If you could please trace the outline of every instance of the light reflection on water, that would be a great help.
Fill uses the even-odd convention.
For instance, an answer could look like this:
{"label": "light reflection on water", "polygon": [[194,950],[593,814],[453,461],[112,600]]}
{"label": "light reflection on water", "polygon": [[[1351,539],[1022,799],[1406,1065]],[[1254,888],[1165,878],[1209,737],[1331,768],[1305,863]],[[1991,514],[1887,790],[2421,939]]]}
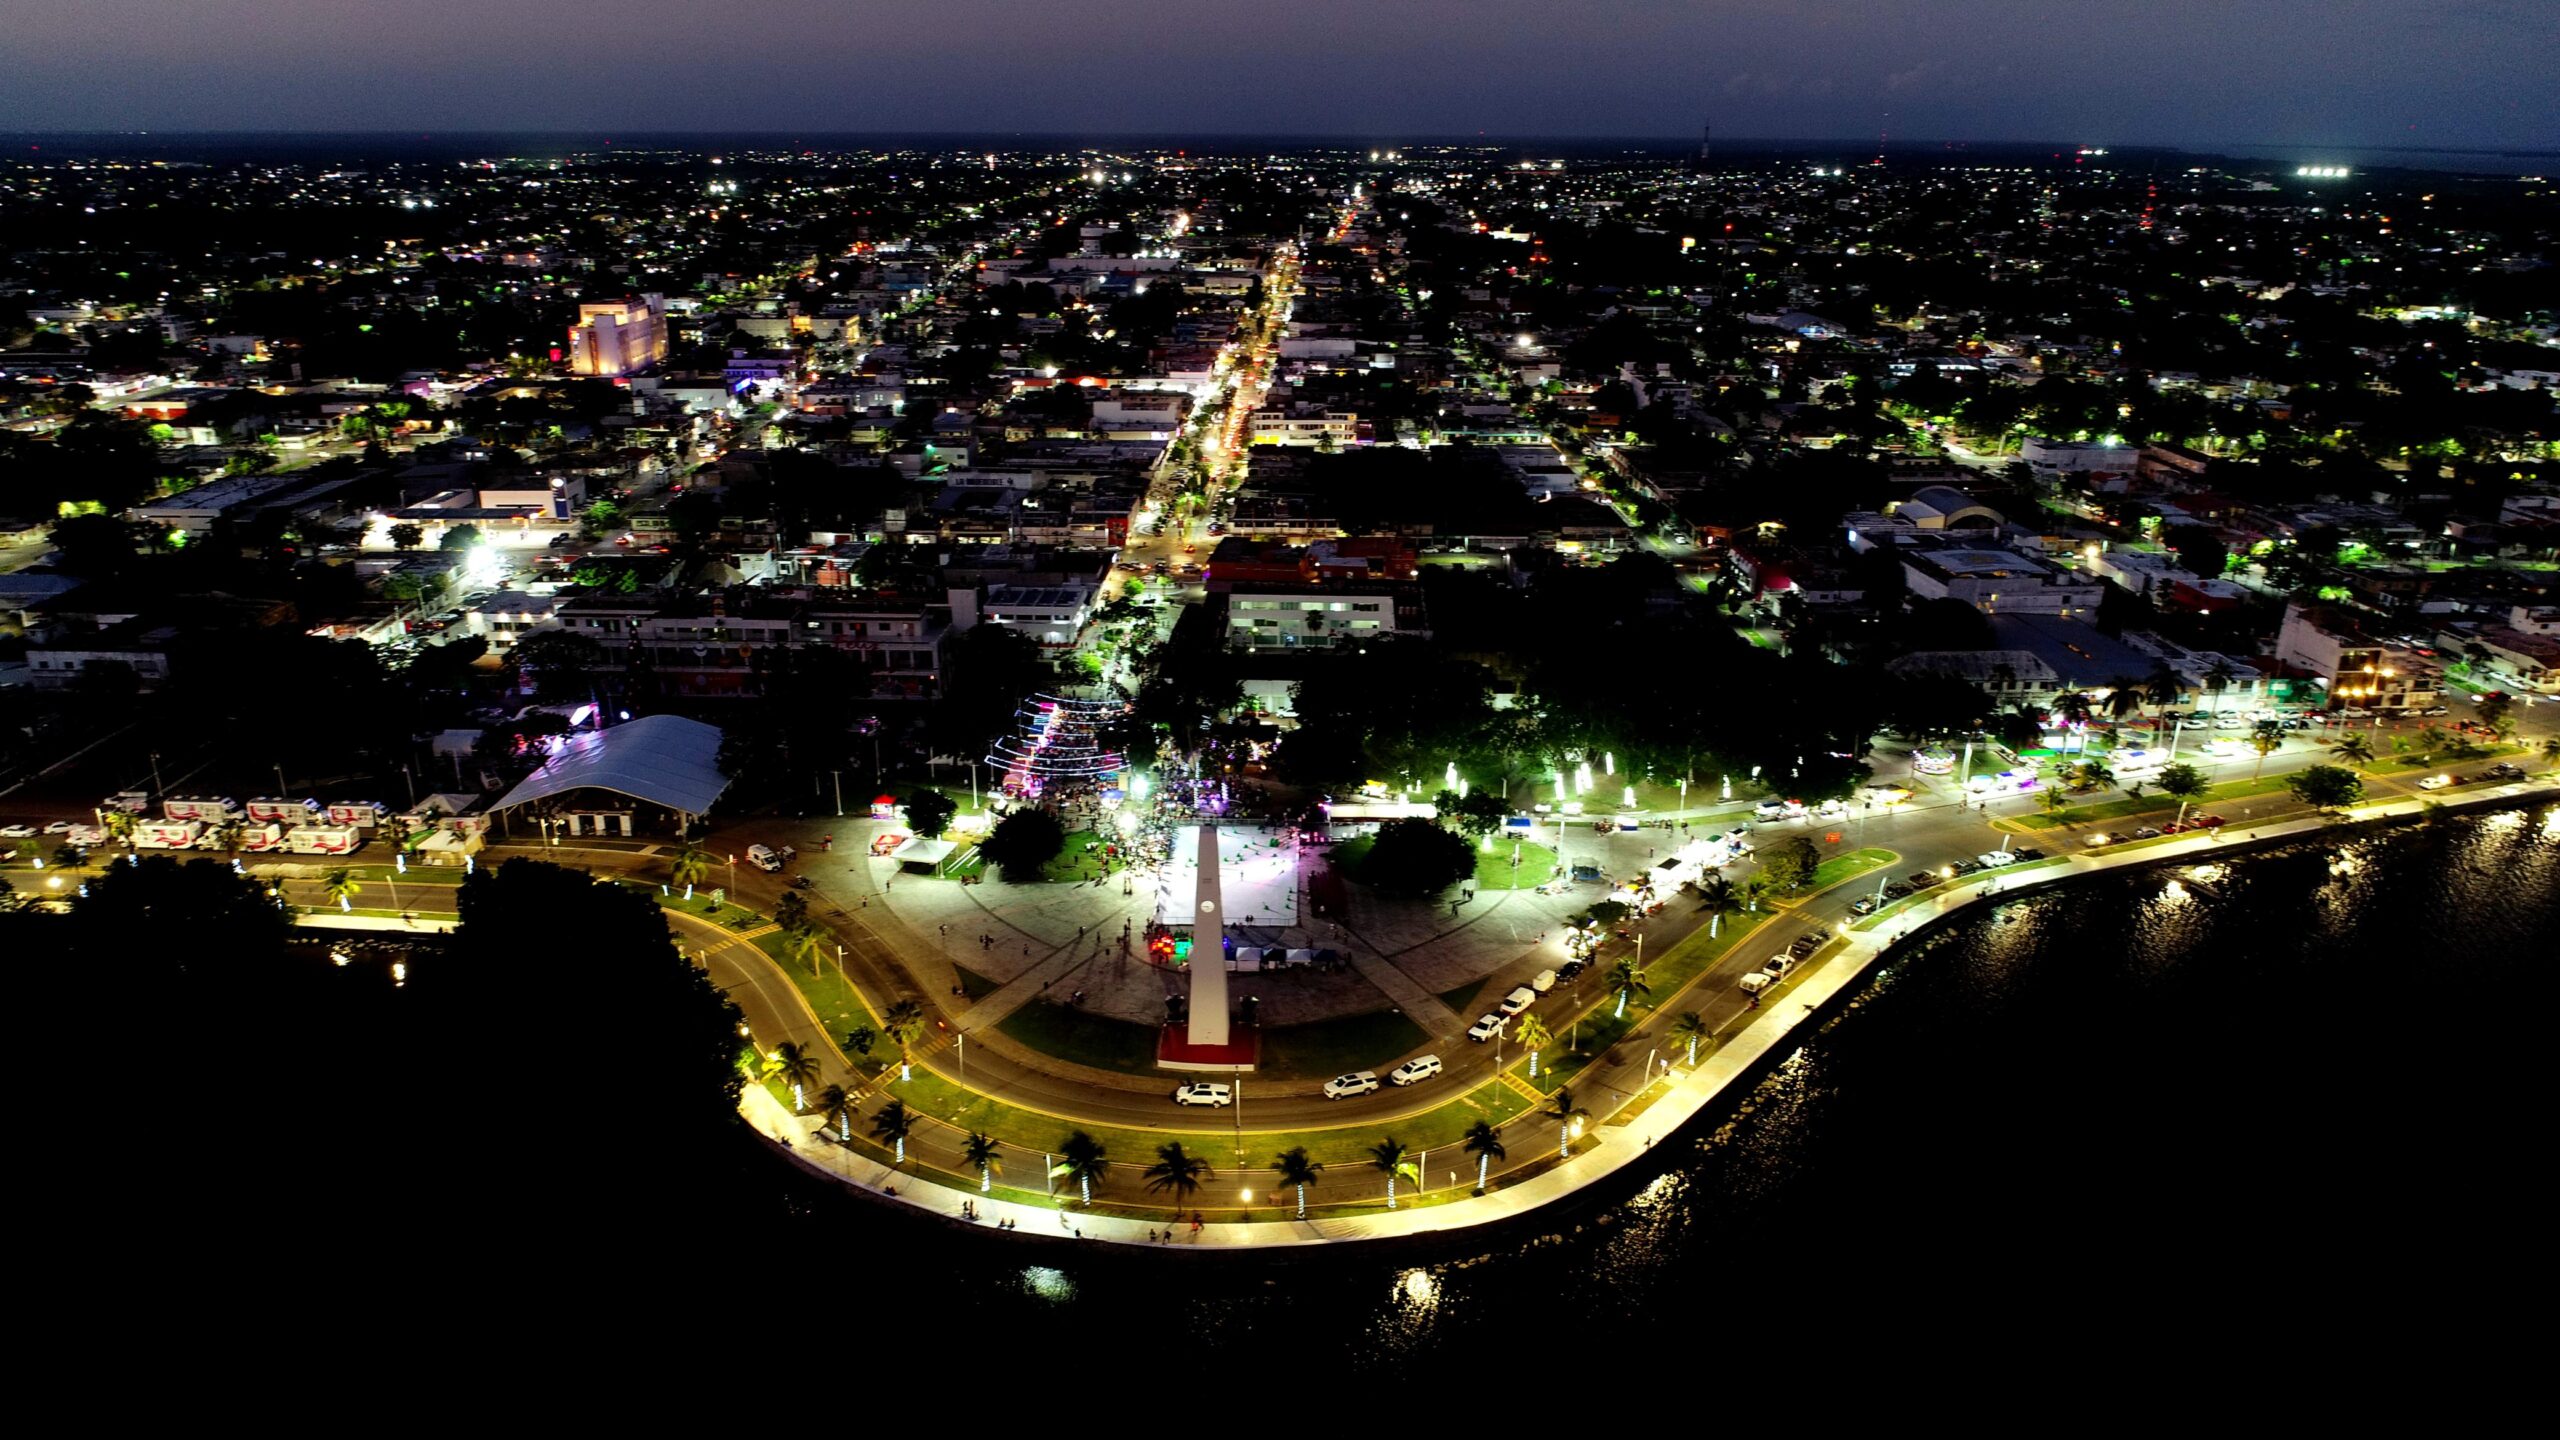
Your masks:
{"label": "light reflection on water", "polygon": [[[2234,1212],[2322,1218],[2377,1229],[2447,1193],[2498,1193],[2461,1176],[2516,1149],[2464,1139],[2472,1127],[2506,1127],[2531,1087],[2499,1078],[2535,1046],[2480,1029],[2397,1023],[2400,1005],[2443,983],[2521,985],[2528,963],[2560,938],[2560,809],[2468,819],[2190,866],[2120,872],[2017,898],[1913,942],[1721,1119],[1658,1145],[1668,1164],[1538,1231],[1514,1231],[1452,1258],[1399,1262],[1358,1252],[1299,1255],[1252,1275],[1191,1263],[1175,1280],[1095,1255],[1040,1292],[1048,1315],[1093,1323],[1168,1314],[1221,1344],[1266,1345],[1335,1337],[1349,1366],[1415,1362],[1460,1342],[1488,1347],[1630,1316],[1680,1313],[1707,1285],[1823,1274],[1861,1285],[1961,1258],[1967,1287],[2036,1283],[2059,1267],[2135,1282],[2216,1260],[2245,1234],[2251,1267],[2280,1261],[2295,1232],[2229,1228]],[[2462,1105],[2399,1077],[2460,1061]],[[2486,1005],[2490,1025],[2528,1007]],[[2399,1070],[2366,1063],[2387,1045]]]}

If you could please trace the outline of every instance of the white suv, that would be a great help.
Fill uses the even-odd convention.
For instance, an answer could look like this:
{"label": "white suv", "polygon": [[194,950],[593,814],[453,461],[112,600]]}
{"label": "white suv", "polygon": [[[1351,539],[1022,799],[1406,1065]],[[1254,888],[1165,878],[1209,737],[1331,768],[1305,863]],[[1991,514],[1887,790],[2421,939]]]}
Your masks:
{"label": "white suv", "polygon": [[1175,1103],[1186,1106],[1226,1107],[1232,1103],[1232,1093],[1228,1085],[1214,1082],[1194,1082],[1177,1087],[1172,1096]]}
{"label": "white suv", "polygon": [[1379,1090],[1381,1082],[1375,1072],[1363,1071],[1338,1076],[1326,1083],[1323,1088],[1323,1095],[1329,1099],[1339,1099],[1368,1094]]}
{"label": "white suv", "polygon": [[1404,1063],[1391,1072],[1389,1078],[1392,1083],[1400,1087],[1411,1085],[1436,1076],[1442,1072],[1442,1060],[1436,1054],[1421,1056]]}

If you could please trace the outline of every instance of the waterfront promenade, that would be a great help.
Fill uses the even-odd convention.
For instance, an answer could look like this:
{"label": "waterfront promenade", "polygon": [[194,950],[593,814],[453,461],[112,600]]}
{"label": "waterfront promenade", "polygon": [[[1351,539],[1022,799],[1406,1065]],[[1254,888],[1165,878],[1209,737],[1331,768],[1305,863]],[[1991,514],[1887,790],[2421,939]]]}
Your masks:
{"label": "waterfront promenade", "polygon": [[[1651,1064],[1586,1074],[1584,1095],[1621,1097],[1607,1111],[1596,1107],[1570,1159],[1481,1195],[1285,1220],[1217,1220],[1196,1228],[1187,1220],[1086,1212],[1063,1190],[1056,1205],[1015,1201],[875,1160],[816,1134],[826,1117],[794,1114],[761,1085],[746,1086],[740,1109],[749,1124],[810,1171],[956,1223],[1011,1224],[1018,1233],[1101,1243],[1193,1245],[1228,1249],[1280,1247],[1419,1236],[1519,1219],[1649,1159],[1651,1150],[1741,1084],[1751,1083],[1796,1042],[1799,1028],[1819,1022],[1902,939],[1976,906],[2108,870],[2195,862],[2329,832],[2354,824],[2413,819],[2429,804],[2419,799],[2395,799],[2357,806],[2342,818],[2307,816],[2213,834],[2186,835],[2106,854],[2058,856],[2030,867],[1988,871],[1910,903],[1866,929],[1848,929],[1787,984],[1775,1003],[1753,1008],[1691,1067],[1644,1073]],[[2560,795],[2560,779],[2547,775],[2464,796],[2443,806],[2446,810],[2502,808]],[[1506,1143],[1516,1158],[1554,1149],[1560,1138],[1554,1123],[1527,1114],[1506,1126]],[[1261,1186],[1273,1174],[1266,1168],[1245,1168],[1211,1182],[1222,1187]],[[1260,1204],[1284,1203],[1284,1196],[1264,1194]]]}

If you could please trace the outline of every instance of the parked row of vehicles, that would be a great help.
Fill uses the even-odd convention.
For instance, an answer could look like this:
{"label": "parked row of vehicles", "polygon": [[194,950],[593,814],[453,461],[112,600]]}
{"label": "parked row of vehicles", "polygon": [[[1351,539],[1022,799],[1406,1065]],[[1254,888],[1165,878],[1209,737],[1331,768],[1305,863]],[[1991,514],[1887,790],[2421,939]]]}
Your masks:
{"label": "parked row of vehicles", "polygon": [[[1374,1093],[1385,1085],[1405,1087],[1439,1076],[1445,1068],[1439,1056],[1433,1054],[1416,1057],[1394,1068],[1383,1080],[1376,1072],[1366,1070],[1339,1075],[1326,1082],[1321,1092],[1327,1099],[1343,1099]],[[1226,1082],[1200,1081],[1178,1085],[1172,1093],[1173,1103],[1187,1107],[1226,1108],[1234,1103],[1234,1088]]]}
{"label": "parked row of vehicles", "polygon": [[[163,799],[160,819],[142,819],[133,829],[132,842],[138,850],[232,850],[242,853],[279,853],[327,856],[353,854],[389,814],[381,802],[257,797],[244,804],[230,797],[182,796]],[[100,808],[141,817],[149,812],[149,796],[137,790],[108,797]],[[73,826],[68,837],[76,844],[93,845],[106,841],[105,831]]]}

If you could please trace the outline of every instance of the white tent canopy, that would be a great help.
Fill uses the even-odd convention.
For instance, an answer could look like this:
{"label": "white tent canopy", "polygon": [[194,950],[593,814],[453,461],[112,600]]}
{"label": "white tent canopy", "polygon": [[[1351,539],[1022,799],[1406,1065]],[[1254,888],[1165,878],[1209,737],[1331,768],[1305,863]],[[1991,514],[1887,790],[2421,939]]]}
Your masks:
{"label": "white tent canopy", "polygon": [[609,790],[692,818],[706,814],[730,783],[716,763],[723,735],[718,727],[677,716],[656,714],[588,734],[565,737],[551,759],[509,792],[494,809],[502,810],[583,789]]}

